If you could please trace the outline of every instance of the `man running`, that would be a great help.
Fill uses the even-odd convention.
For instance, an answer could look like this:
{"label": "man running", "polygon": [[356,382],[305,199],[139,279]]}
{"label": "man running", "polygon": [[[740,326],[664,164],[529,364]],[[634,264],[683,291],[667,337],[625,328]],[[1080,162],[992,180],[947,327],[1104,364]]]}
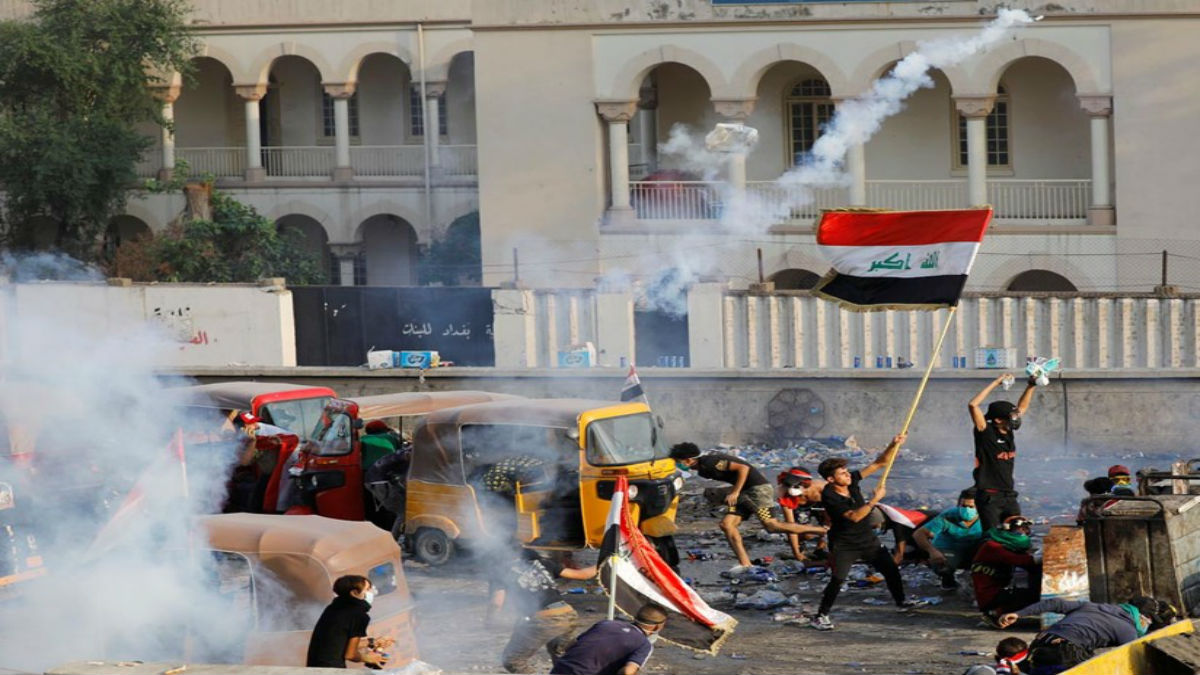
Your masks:
{"label": "man running", "polygon": [[670,456],[682,468],[689,471],[695,470],[701,477],[728,483],[732,486],[724,499],[728,511],[720,523],[720,528],[725,535],[738,561],[738,565],[729,570],[734,575],[745,573],[752,565],[738,529],[743,520],[750,517],[757,517],[767,531],[799,535],[822,534],[826,531],[824,527],[781,522],[773,517],[774,489],[758,469],[738,457],[721,453],[709,453],[702,455],[697,445],[684,441],[672,447]]}
{"label": "man running", "polygon": [[840,458],[825,459],[818,467],[818,473],[829,482],[822,492],[822,500],[831,523],[829,534],[831,578],[824,590],[817,615],[812,618],[811,626],[819,630],[832,630],[834,625],[828,615],[853,564],[861,560],[869,563],[884,576],[888,588],[899,610],[906,611],[925,603],[906,598],[899,570],[891,554],[883,547],[868,519],[872,510],[885,495],[884,486],[877,486],[869,502],[864,500],[860,486],[861,480],[883,468],[906,440],[906,433],[896,436],[884,451],[869,465],[858,471],[847,470],[847,460]]}
{"label": "man running", "polygon": [[1036,385],[1036,379],[1031,377],[1016,405],[1004,400],[990,402],[985,415],[980,407],[989,395],[1011,375],[1005,373],[992,381],[969,402],[968,407],[974,427],[975,468],[973,472],[977,494],[976,503],[984,533],[1001,523],[1007,517],[1021,514],[1013,479],[1016,450],[1014,432],[1021,426],[1021,416],[1028,410]]}

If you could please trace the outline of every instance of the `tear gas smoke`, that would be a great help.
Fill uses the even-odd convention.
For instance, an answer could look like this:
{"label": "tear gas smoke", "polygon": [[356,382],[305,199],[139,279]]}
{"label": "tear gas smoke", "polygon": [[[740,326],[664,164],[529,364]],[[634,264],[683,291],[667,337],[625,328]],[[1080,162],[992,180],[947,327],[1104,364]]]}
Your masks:
{"label": "tear gas smoke", "polygon": [[[149,367],[154,355],[173,347],[169,339],[143,326],[114,326],[108,335],[81,334],[73,317],[53,306],[22,307],[20,315],[0,316],[6,328],[0,352],[0,479],[13,485],[15,508],[0,511],[4,524],[13,526],[21,544],[32,534],[49,574],[16,587],[17,593],[0,598],[0,667],[40,672],[54,664],[83,659],[177,659],[186,657],[240,663],[248,608],[235,609],[221,592],[205,537],[193,523],[197,514],[218,512],[234,454],[188,462],[187,473],[170,446],[174,433],[190,424],[163,393],[164,384]],[[17,280],[93,280],[100,273],[66,257],[48,255],[19,257],[3,254],[0,271]],[[20,460],[11,453],[29,451]],[[117,516],[118,505],[129,506]]]}
{"label": "tear gas smoke", "polygon": [[[879,130],[886,119],[902,110],[905,99],[921,88],[934,86],[928,71],[953,66],[997,44],[1015,27],[1036,21],[1022,10],[1000,9],[996,18],[974,36],[946,38],[917,43],[917,49],[900,60],[887,75],[876,80],[865,94],[843,101],[807,155],[776,181],[770,202],[750,191],[735,190],[727,181],[717,186],[720,208],[719,225],[723,233],[745,236],[766,234],[771,226],[786,219],[791,212],[814,203],[813,189],[848,186],[852,178],[845,171],[845,159],[849,148],[866,143]],[[719,274],[726,251],[720,247],[706,246],[703,239],[674,237],[672,249],[637,258],[647,269],[638,275],[656,279],[644,291],[644,304],[676,315],[686,312],[686,288],[703,276]],[[703,139],[683,125],[674,125],[667,141],[659,146],[660,154],[672,156],[681,169],[697,174],[705,181],[714,181],[728,165],[751,152],[758,136],[753,129],[739,125],[720,125]],[[659,283],[660,271],[668,266],[675,267],[672,283]]]}

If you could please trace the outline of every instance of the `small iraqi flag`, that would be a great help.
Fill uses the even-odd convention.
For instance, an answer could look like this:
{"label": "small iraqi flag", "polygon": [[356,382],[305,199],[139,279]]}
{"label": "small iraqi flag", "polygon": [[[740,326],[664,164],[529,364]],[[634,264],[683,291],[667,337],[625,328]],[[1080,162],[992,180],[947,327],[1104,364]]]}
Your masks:
{"label": "small iraqi flag", "polygon": [[993,216],[990,208],[973,209],[918,211],[825,211],[818,226],[817,243],[822,254],[831,262],[832,268],[813,290],[816,294],[855,311],[940,309],[957,305],[984,234]]}
{"label": "small iraqi flag", "polygon": [[625,402],[641,398],[644,400],[645,396],[640,380],[635,368],[631,365],[626,379],[620,393],[620,401]]}

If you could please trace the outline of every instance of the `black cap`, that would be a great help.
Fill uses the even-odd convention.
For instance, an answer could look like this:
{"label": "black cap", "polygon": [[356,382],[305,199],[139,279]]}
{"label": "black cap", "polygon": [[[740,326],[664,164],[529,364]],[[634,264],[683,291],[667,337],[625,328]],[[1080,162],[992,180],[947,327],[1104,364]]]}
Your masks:
{"label": "black cap", "polygon": [[1017,408],[1012,402],[1000,400],[991,402],[988,407],[985,415],[986,419],[1010,419]]}

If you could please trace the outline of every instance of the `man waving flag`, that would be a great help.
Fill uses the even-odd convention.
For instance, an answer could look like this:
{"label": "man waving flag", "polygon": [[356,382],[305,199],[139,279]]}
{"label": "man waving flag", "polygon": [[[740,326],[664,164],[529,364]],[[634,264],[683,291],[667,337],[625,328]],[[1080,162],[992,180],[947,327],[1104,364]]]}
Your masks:
{"label": "man waving flag", "polygon": [[817,243],[821,253],[832,263],[832,269],[813,290],[817,294],[855,311],[940,309],[957,305],[981,241],[992,217],[991,208],[926,211],[825,211],[818,226]]}

